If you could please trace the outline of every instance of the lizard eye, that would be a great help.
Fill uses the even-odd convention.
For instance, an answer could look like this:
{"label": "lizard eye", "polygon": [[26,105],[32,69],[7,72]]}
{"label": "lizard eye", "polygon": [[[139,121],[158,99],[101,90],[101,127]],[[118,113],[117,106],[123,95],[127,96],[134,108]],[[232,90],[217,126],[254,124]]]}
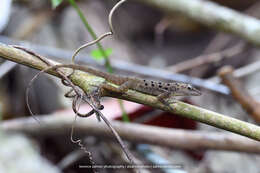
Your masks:
{"label": "lizard eye", "polygon": [[192,88],[189,84],[187,88],[188,90],[192,90]]}

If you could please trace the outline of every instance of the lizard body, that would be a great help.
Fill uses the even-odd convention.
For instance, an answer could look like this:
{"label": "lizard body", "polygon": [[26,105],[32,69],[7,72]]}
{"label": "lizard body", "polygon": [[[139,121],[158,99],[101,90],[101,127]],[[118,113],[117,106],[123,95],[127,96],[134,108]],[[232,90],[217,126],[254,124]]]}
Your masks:
{"label": "lizard body", "polygon": [[101,71],[90,67],[73,64],[67,64],[63,65],[57,65],[56,68],[65,67],[71,68],[77,70],[83,71],[103,78],[110,82],[119,86],[118,88],[110,86],[109,89],[114,91],[116,92],[123,93],[130,89],[154,96],[157,96],[159,100],[171,98],[175,96],[197,96],[201,95],[201,92],[189,84],[178,82],[173,82],[169,83],[150,80],[133,77],[130,77],[112,74]]}
{"label": "lizard body", "polygon": [[24,50],[25,51],[37,57],[49,66],[51,66],[54,68],[58,68],[65,67],[86,72],[101,77],[114,84],[119,85],[119,88],[114,87],[110,85],[103,85],[104,88],[111,90],[116,92],[123,93],[130,89],[141,92],[147,94],[155,96],[162,102],[164,102],[164,99],[170,99],[175,97],[173,96],[197,96],[201,95],[201,92],[189,84],[178,82],[173,82],[169,83],[150,80],[133,77],[130,77],[112,74],[101,71],[90,67],[74,64],[54,65],[45,58],[25,48],[18,46],[13,45],[13,47]]}

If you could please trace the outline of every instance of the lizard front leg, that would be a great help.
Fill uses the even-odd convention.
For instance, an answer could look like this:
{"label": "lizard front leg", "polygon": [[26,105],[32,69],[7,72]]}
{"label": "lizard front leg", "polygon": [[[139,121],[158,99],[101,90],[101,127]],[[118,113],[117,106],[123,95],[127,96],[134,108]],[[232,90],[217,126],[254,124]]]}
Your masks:
{"label": "lizard front leg", "polygon": [[[99,88],[95,90],[88,94],[91,101],[95,106],[98,110],[102,110],[104,107],[104,106],[100,104],[100,99],[104,91],[105,90],[106,90],[123,94],[124,93],[131,87],[132,82],[128,81],[118,87],[118,88],[108,84],[105,82],[98,87]],[[73,111],[80,117],[88,117],[92,115],[95,111],[94,109],[89,112],[85,114],[82,114],[77,111],[76,107],[76,103],[79,98],[77,96],[73,95],[74,96],[73,103]],[[96,118],[100,119],[99,117]]]}
{"label": "lizard front leg", "polygon": [[173,96],[172,97],[170,92],[169,92],[165,92],[157,96],[157,99],[162,103],[166,105],[170,108],[172,109],[172,106],[171,108],[170,104],[178,102],[177,101]]}

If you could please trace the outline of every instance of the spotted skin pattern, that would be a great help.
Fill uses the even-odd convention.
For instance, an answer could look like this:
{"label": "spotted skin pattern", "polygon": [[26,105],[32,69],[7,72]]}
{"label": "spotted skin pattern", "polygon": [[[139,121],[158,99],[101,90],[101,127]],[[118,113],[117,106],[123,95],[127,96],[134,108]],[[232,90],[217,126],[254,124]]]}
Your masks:
{"label": "spotted skin pattern", "polygon": [[194,87],[189,84],[178,82],[165,83],[165,82],[156,81],[144,79],[134,77],[130,77],[112,74],[101,71],[87,66],[83,66],[74,64],[67,64],[65,65],[58,65],[55,67],[66,67],[86,72],[103,78],[110,82],[119,86],[118,88],[105,84],[103,87],[112,91],[120,93],[124,93],[129,89],[130,89],[141,92],[147,94],[155,96],[161,101],[162,101],[174,98],[176,96],[200,96],[201,92]]}

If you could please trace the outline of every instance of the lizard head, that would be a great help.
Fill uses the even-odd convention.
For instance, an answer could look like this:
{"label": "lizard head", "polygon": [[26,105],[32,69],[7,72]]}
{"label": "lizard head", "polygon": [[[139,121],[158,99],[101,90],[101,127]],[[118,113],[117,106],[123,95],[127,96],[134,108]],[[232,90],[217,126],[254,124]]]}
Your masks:
{"label": "lizard head", "polygon": [[176,92],[176,96],[200,96],[201,94],[201,92],[197,89],[191,85],[190,84],[182,83],[180,84],[179,84]]}

